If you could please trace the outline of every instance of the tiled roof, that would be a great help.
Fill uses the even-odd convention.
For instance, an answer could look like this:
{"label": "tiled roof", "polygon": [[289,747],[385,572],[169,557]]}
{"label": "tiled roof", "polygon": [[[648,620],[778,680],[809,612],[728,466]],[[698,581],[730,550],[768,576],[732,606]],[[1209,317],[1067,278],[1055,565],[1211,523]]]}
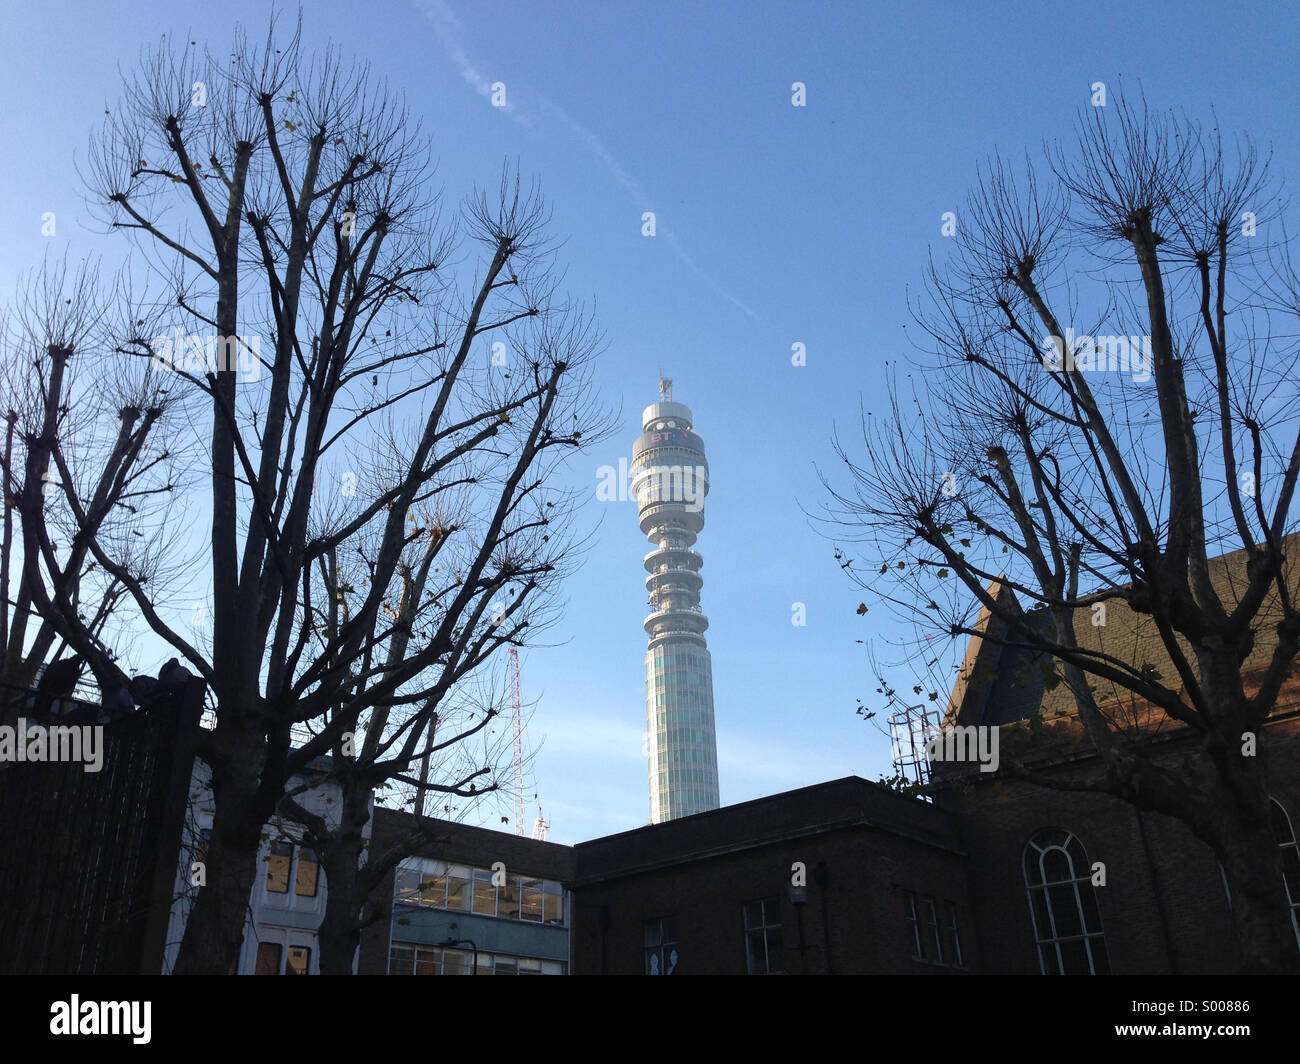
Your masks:
{"label": "tiled roof", "polygon": [[[1044,653],[1021,647],[999,645],[1001,640],[1016,642],[1018,630],[1027,643],[1027,633],[1039,632],[1054,639],[1050,612],[1041,608],[1021,613],[1011,630],[983,609],[976,626],[991,638],[973,637],[949,703],[949,719],[965,724],[1004,724],[1030,717],[1041,707],[1044,718],[1075,714],[1077,706],[1064,680],[1063,664]],[[1105,600],[1104,624],[1095,624],[1092,606],[1081,607],[1075,615],[1075,636],[1081,648],[1102,652],[1129,664],[1154,668],[1158,684],[1177,691],[1183,687],[1151,615],[1135,613],[1122,599]],[[1246,586],[1246,552],[1241,550],[1210,560],[1211,581],[1225,608],[1231,609]],[[1244,674],[1259,671],[1268,664],[1272,647],[1270,635],[1281,615],[1275,589],[1266,599],[1256,617],[1256,645],[1242,666]],[[1117,683],[1094,676],[1089,679],[1099,706],[1134,704],[1134,694]],[[996,582],[988,590],[1015,610],[1020,609],[1010,589]],[[1284,539],[1284,550],[1290,559],[1300,560],[1300,533]],[[1300,598],[1300,565],[1292,564],[1288,576],[1295,595]],[[1176,637],[1191,662],[1195,660],[1186,639]],[[1062,681],[1049,691],[1047,675],[1054,674]]]}

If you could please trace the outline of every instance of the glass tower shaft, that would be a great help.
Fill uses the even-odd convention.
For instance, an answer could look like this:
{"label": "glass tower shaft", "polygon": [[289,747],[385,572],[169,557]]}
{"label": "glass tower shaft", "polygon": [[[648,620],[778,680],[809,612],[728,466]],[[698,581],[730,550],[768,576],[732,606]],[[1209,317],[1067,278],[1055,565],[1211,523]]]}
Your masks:
{"label": "glass tower shaft", "polygon": [[646,676],[650,817],[653,824],[719,807],[719,792],[711,662],[704,635],[709,622],[700,609],[701,556],[691,548],[704,525],[704,501],[708,488],[708,468],[702,440],[693,432],[690,408],[671,401],[671,382],[661,382],[661,400],[643,411],[643,432],[635,443],[631,473],[632,491],[638,505],[640,528],[655,547],[644,558],[651,611],[643,623],[647,633]]}

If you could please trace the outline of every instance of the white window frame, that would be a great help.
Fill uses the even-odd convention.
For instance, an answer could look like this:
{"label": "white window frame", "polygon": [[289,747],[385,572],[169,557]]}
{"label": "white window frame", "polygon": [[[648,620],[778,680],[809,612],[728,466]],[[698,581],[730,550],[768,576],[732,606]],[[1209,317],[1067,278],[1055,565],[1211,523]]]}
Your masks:
{"label": "white window frame", "polygon": [[[1063,974],[1065,970],[1064,954],[1061,947],[1064,942],[1082,941],[1088,962],[1089,974],[1098,974],[1096,950],[1100,950],[1108,973],[1110,968],[1099,904],[1091,879],[1091,869],[1082,839],[1066,829],[1047,827],[1035,832],[1026,844],[1022,856],[1021,868],[1025,883],[1041,973],[1048,974],[1046,959],[1049,949],[1056,958],[1053,974]],[[1075,910],[1081,933],[1064,935],[1059,932],[1049,887],[1071,886]],[[1059,850],[1065,855],[1071,879],[1048,881],[1044,864],[1045,856],[1053,850]],[[1084,890],[1092,892],[1093,905],[1097,912],[1097,930],[1093,932],[1088,929],[1082,894]],[[1051,927],[1039,929],[1034,897],[1036,891],[1041,893]],[[1038,871],[1038,881],[1031,884],[1025,873],[1026,858],[1030,858],[1031,850],[1035,852],[1034,862]],[[1068,848],[1075,841],[1083,855],[1083,869],[1081,875]],[[1049,843],[1037,841],[1058,833],[1066,836],[1061,843]]]}

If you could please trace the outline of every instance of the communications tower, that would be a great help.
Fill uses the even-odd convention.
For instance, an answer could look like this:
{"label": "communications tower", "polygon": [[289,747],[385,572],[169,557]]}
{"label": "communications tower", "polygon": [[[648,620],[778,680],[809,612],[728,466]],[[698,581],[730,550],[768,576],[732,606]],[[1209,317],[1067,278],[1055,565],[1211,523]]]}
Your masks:
{"label": "communications tower", "polygon": [[702,439],[693,431],[691,409],[672,400],[672,381],[660,378],[660,400],[643,410],[643,431],[634,446],[630,485],[638,506],[640,529],[655,546],[644,558],[651,611],[643,623],[648,637],[646,676],[650,814],[652,824],[718,808],[719,792],[711,661],[704,634],[709,622],[700,607],[702,557],[691,548],[704,524],[704,500],[708,490],[708,467]]}

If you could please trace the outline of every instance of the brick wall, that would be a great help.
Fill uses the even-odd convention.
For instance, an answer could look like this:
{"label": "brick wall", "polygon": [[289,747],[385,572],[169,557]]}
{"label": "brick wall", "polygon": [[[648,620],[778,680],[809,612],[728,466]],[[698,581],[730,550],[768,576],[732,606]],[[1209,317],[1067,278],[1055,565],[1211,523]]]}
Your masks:
{"label": "brick wall", "polygon": [[[1223,882],[1215,854],[1180,821],[1158,813],[1140,813],[1131,805],[1106,795],[1057,791],[999,775],[994,780],[974,778],[971,788],[942,796],[940,804],[958,816],[969,861],[970,892],[980,952],[988,972],[1037,973],[1039,969],[1022,863],[1025,847],[1036,830],[1052,826],[1073,832],[1084,844],[1089,862],[1105,863],[1106,886],[1095,888],[1112,971],[1117,974],[1234,972],[1241,966]],[[1300,819],[1300,718],[1271,722],[1262,745],[1271,794],[1283,804],[1295,825]],[[1065,778],[1096,774],[1100,763],[1092,756],[1057,771]],[[1181,755],[1175,743],[1159,759],[1175,765]]]}
{"label": "brick wall", "polygon": [[[643,974],[645,967],[645,922],[667,916],[676,920],[680,973],[746,974],[747,968],[743,907],[746,902],[773,897],[779,899],[781,968],[788,973],[924,973],[953,971],[950,967],[914,961],[901,896],[906,889],[956,906],[967,967],[978,964],[966,891],[965,859],[955,845],[949,816],[933,806],[890,795],[861,780],[845,780],[579,845],[573,945],[575,973]],[[791,901],[792,865],[802,861],[807,873],[806,901],[800,907]],[[703,841],[731,838],[725,851],[709,853]],[[836,806],[838,824],[820,806],[825,802]],[[801,820],[811,820],[802,828],[790,827]]]}

